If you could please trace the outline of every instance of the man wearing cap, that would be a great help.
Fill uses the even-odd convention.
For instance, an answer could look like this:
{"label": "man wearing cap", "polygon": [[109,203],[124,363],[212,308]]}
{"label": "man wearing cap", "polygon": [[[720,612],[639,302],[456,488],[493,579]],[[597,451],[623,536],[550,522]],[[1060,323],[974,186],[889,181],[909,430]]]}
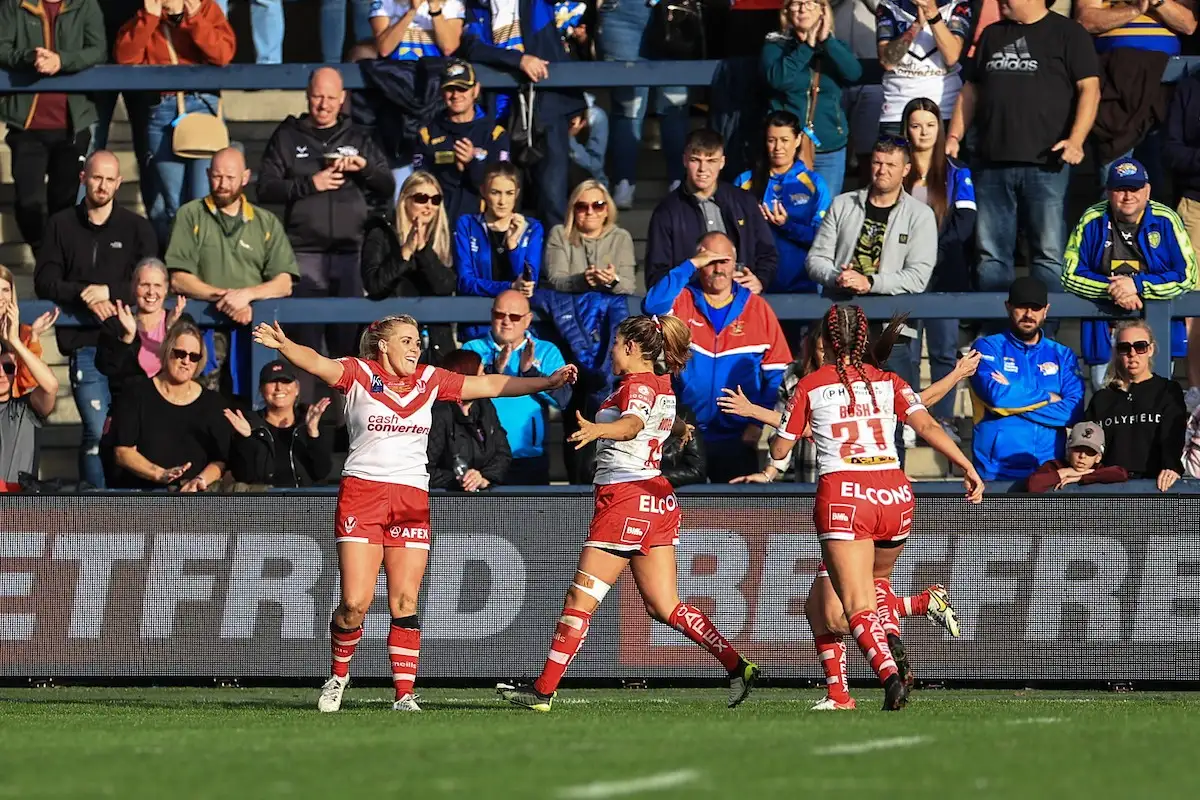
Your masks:
{"label": "man wearing cap", "polygon": [[984,480],[1023,480],[1040,465],[1057,457],[1065,443],[1065,428],[1080,418],[1083,409],[1084,389],[1075,353],[1069,348],[1048,338],[1042,330],[1049,310],[1047,287],[1034,277],[1022,277],[1012,282],[1006,307],[1009,323],[1007,331],[981,338],[973,345],[983,359],[971,381],[976,421],[973,440],[973,461]]}
{"label": "man wearing cap", "polygon": [[472,64],[459,59],[451,59],[442,72],[441,87],[445,110],[420,130],[413,160],[413,168],[432,172],[441,184],[449,223],[452,231],[459,216],[481,211],[480,187],[486,167],[491,163],[508,160],[510,146],[509,133],[477,104],[480,88]]}
{"label": "man wearing cap", "polygon": [[[322,66],[311,73],[306,93],[308,113],[286,118],[274,131],[263,155],[257,179],[258,202],[284,206],[283,224],[301,276],[293,291],[295,297],[363,297],[359,257],[365,224],[372,208],[386,207],[393,194],[393,181],[385,155],[370,132],[340,114],[346,95],[339,70]],[[358,325],[334,326],[297,326],[291,336],[297,341],[320,351],[324,333],[329,354],[338,358],[356,351]]]}
{"label": "man wearing cap", "polygon": [[1068,437],[1065,460],[1054,459],[1043,464],[1028,478],[1027,489],[1033,493],[1043,493],[1075,483],[1082,485],[1101,483],[1116,483],[1128,480],[1128,473],[1123,467],[1115,465],[1100,466],[1105,447],[1105,436],[1101,426],[1093,422],[1080,422],[1072,428]]}
{"label": "man wearing cap", "polygon": [[307,487],[322,483],[332,470],[333,432],[321,429],[321,418],[331,401],[327,396],[310,406],[298,405],[299,383],[295,369],[288,361],[278,359],[269,363],[260,371],[259,390],[265,405],[261,417],[253,413],[226,409],[225,415],[239,437],[233,450],[229,469],[238,479],[248,483],[266,483],[279,487]]}
{"label": "man wearing cap", "polygon": [[[1166,300],[1196,288],[1198,262],[1181,218],[1170,207],[1150,200],[1151,188],[1145,166],[1131,158],[1121,158],[1109,168],[1106,183],[1106,200],[1087,209],[1069,238],[1064,257],[1063,286],[1067,291],[1092,300],[1110,302],[1127,311],[1141,311],[1145,300]],[[1082,352],[1086,363],[1093,368],[1093,385],[1098,388],[1102,384],[1104,368],[1111,358],[1110,324],[1103,321],[1087,321],[1082,324]],[[1172,323],[1171,355],[1183,356],[1188,346],[1184,321]]]}

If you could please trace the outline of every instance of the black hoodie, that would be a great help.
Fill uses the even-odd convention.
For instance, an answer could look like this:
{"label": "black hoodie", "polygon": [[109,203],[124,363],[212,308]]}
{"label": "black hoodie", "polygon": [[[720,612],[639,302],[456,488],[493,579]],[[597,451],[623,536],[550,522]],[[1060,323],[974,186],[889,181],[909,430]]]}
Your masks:
{"label": "black hoodie", "polygon": [[[342,116],[332,128],[317,131],[308,114],[285,119],[273,133],[262,158],[256,188],[259,203],[285,206],[282,217],[287,235],[294,251],[302,253],[357,253],[361,245],[363,229],[372,208],[389,204],[394,190],[394,182],[384,153],[368,131]],[[325,168],[324,154],[333,152],[362,156],[368,164],[362,171],[345,173],[346,180],[338,190],[319,192],[314,185],[312,176]]]}
{"label": "black hoodie", "polygon": [[1153,375],[1149,380],[1131,384],[1126,391],[1108,386],[1096,392],[1086,410],[1085,418],[1101,425],[1105,433],[1106,446],[1102,464],[1125,467],[1131,478],[1155,479],[1162,470],[1171,470],[1183,475],[1182,455],[1188,418],[1182,388],[1174,381]]}

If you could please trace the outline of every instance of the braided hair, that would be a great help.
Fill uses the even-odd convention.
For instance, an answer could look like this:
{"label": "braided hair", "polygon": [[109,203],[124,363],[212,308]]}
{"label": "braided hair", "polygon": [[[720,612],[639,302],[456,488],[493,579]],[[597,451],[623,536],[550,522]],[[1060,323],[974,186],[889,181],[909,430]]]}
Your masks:
{"label": "braided hair", "polygon": [[[865,313],[858,305],[832,305],[822,321],[822,333],[827,345],[827,354],[832,361],[836,371],[852,402],[854,398],[853,381],[857,378],[865,383],[870,394],[873,407],[878,409],[878,402],[873,385],[865,373],[864,360],[874,360],[871,352],[868,321]],[[851,374],[850,367],[855,374]]]}

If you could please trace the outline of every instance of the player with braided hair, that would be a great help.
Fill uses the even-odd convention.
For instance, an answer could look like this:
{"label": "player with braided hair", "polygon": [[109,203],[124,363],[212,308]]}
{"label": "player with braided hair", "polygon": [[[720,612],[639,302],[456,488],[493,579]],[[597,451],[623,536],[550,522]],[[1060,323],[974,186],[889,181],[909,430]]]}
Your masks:
{"label": "player with braided hair", "polygon": [[[897,710],[907,704],[907,687],[899,673],[878,613],[874,568],[876,546],[899,546],[910,534],[914,507],[911,485],[900,466],[894,440],[896,424],[907,422],[932,446],[964,471],[967,499],[974,504],[982,500],[983,484],[972,464],[926,410],[912,389],[895,374],[882,370],[874,363],[881,348],[871,346],[865,312],[855,305],[833,306],[821,321],[822,367],[801,379],[782,420],[783,427],[770,448],[773,459],[782,459],[791,450],[795,439],[810,430],[818,450],[819,480],[813,516],[830,580],[844,610],[847,626],[885,688],[884,710]],[[885,333],[894,340],[898,327],[894,322]]]}
{"label": "player with braided hair", "polygon": [[679,538],[680,516],[674,490],[659,470],[663,443],[677,426],[684,437],[692,435],[677,418],[671,378],[683,370],[689,357],[690,334],[687,326],[675,316],[641,316],[628,318],[619,325],[612,350],[612,370],[620,378],[617,390],[602,404],[594,423],[579,416],[580,428],[568,438],[579,447],[598,440],[595,479],[595,513],[540,676],[535,681],[496,685],[498,694],[510,703],[537,711],[549,712],[559,683],[586,638],[592,615],[621,574],[629,565],[648,613],[656,620],[674,628],[718,659],[729,675],[729,707],[738,706],[748,695],[760,671],[726,640],[702,610],[681,601],[678,593],[675,548]]}

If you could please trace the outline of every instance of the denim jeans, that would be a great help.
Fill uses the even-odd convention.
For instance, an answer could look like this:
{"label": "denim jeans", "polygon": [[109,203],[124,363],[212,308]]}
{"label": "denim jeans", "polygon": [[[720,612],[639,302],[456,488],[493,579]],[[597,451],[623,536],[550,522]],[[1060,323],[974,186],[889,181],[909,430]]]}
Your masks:
{"label": "denim jeans", "polygon": [[337,63],[342,62],[346,47],[347,4],[350,8],[353,43],[374,39],[369,19],[371,0],[321,0],[319,21],[320,29],[322,60],[326,63]]}
{"label": "denim jeans", "polygon": [[[282,63],[285,20],[283,9],[283,0],[249,0],[252,34],[257,64],[277,64]],[[215,0],[222,11],[228,17],[229,0]]]}
{"label": "denim jeans", "polygon": [[[210,159],[187,159],[176,156],[172,148],[174,122],[178,116],[177,102],[173,95],[164,95],[162,101],[150,109],[147,136],[149,157],[162,203],[155,202],[148,215],[162,244],[168,242],[171,225],[181,204],[204,197],[209,193],[209,181],[207,175]],[[216,113],[219,98],[210,94],[186,94],[184,107],[188,113],[197,112]]]}
{"label": "denim jeans", "polygon": [[[959,336],[959,319],[937,319],[912,322],[918,331],[918,337],[912,341],[910,350],[913,364],[913,378],[919,381],[919,374],[921,333],[924,333],[930,365],[930,380],[931,384],[943,379],[952,372],[956,362]],[[954,408],[955,392],[951,391],[938,402],[929,407],[930,413],[938,420],[954,418]],[[914,384],[913,389],[919,392],[921,387]]]}
{"label": "denim jeans", "polygon": [[[130,127],[132,142],[138,166],[139,190],[147,216],[153,210],[158,193],[155,186],[154,171],[150,164],[147,136],[148,107],[142,94],[130,92],[123,95]],[[94,129],[89,155],[95,151],[108,149],[110,128],[119,94],[114,93],[98,93],[93,96],[99,117]],[[77,202],[82,202],[85,188],[81,185]]]}
{"label": "denim jeans", "polygon": [[100,440],[108,414],[111,400],[107,378],[95,367],[96,347],[80,347],[69,356],[69,368],[71,389],[81,419],[82,433],[78,462],[79,478],[98,488],[105,488],[105,478],[99,451]]}
{"label": "denim jeans", "polygon": [[[603,60],[631,62],[649,59],[649,43],[647,33],[652,11],[643,0],[602,0],[599,7],[597,41]],[[649,87],[620,87],[611,91],[612,179],[615,184],[623,180],[635,182],[637,159],[641,148],[643,125],[649,94]],[[685,173],[683,165],[683,145],[688,132],[688,90],[684,85],[656,88],[656,112],[661,116],[662,152],[667,164],[668,180],[683,180]]]}
{"label": "denim jeans", "polygon": [[531,167],[532,182],[536,192],[536,216],[547,230],[564,222],[569,191],[569,169],[570,161],[568,120],[564,117],[543,122],[547,145],[545,155]]}
{"label": "denim jeans", "polygon": [[1046,169],[1032,165],[985,166],[974,172],[977,208],[977,238],[980,254],[978,270],[978,287],[980,291],[1006,291],[1014,278],[1014,255],[1019,224],[1024,228],[1030,251],[1031,274],[1042,281],[1051,292],[1060,291],[1066,235],[1064,208],[1070,173],[1070,168]]}
{"label": "denim jeans", "polygon": [[587,110],[587,142],[583,144],[573,137],[570,141],[571,161],[584,170],[593,178],[608,187],[609,181],[605,171],[605,160],[609,136],[609,117],[603,109],[592,104]]}
{"label": "denim jeans", "polygon": [[844,147],[839,150],[815,154],[814,161],[814,171],[824,179],[833,197],[842,193],[846,166],[846,148]]}

